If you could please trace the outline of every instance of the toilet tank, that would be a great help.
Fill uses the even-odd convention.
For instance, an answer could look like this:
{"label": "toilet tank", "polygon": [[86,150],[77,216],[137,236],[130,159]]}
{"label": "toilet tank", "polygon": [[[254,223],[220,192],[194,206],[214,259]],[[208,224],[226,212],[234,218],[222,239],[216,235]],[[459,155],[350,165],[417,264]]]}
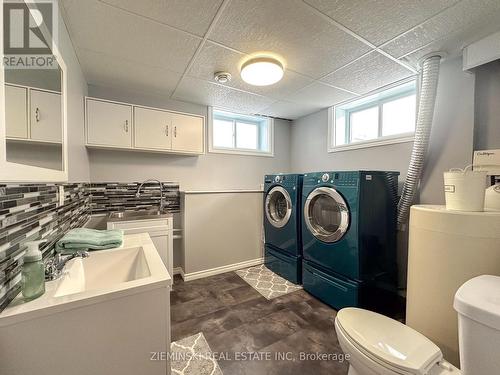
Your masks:
{"label": "toilet tank", "polygon": [[500,367],[500,357],[499,353],[500,343],[500,276],[483,275],[469,280],[460,287],[455,296],[454,307],[458,314],[461,371],[465,375],[485,375],[498,374]]}

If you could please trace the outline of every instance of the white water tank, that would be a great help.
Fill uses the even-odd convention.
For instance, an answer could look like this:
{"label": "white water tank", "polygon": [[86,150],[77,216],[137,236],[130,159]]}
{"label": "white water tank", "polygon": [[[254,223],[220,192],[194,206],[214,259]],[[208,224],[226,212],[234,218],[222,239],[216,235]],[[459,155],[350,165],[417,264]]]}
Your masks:
{"label": "white water tank", "polygon": [[472,279],[463,284],[456,294],[454,306],[458,313],[461,371],[463,375],[491,375],[500,373],[500,358],[499,354],[500,344],[500,276],[483,275]]}
{"label": "white water tank", "polygon": [[426,336],[439,346],[447,360],[459,367],[458,318],[453,306],[455,294],[461,285],[474,277],[487,274],[500,276],[500,212],[463,212],[446,210],[444,206],[416,205],[411,208],[410,216],[406,323],[413,328]]}

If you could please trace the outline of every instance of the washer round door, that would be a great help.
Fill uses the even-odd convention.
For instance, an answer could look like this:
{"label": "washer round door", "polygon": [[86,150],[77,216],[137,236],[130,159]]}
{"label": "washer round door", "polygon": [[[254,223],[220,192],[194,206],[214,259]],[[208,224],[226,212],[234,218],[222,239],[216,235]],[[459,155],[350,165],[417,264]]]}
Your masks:
{"label": "washer round door", "polygon": [[324,242],[331,243],[339,241],[346,233],[348,229],[350,217],[348,207],[344,199],[334,188],[328,187],[320,187],[313,190],[307,197],[304,207],[304,215],[306,225],[313,236]]}
{"label": "washer round door", "polygon": [[290,219],[292,212],[292,204],[291,199],[289,194],[282,186],[276,186],[271,189],[267,195],[265,202],[265,211],[267,219],[271,225],[277,228],[281,228],[287,224]]}

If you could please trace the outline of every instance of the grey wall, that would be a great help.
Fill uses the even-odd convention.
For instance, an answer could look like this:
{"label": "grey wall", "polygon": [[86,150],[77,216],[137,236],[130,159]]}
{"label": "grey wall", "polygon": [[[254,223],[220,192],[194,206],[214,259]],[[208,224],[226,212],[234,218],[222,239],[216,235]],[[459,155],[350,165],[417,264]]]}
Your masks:
{"label": "grey wall", "polygon": [[442,63],[439,78],[439,82],[430,144],[421,185],[420,203],[427,204],[444,204],[443,177],[443,172],[455,167],[463,167],[472,163],[474,123],[474,87],[475,83],[474,74],[462,71],[462,59],[460,57]]}
{"label": "grey wall", "polygon": [[6,149],[6,156],[8,161],[17,163],[19,164],[28,165],[57,170],[63,170],[62,159],[62,148],[60,144],[53,144],[12,142],[8,141]]}
{"label": "grey wall", "polygon": [[475,103],[476,101],[475,114],[475,121],[474,144],[476,150],[491,149],[500,149],[500,59],[479,67],[475,69],[476,78]]}
{"label": "grey wall", "polygon": [[325,109],[294,121],[292,125],[291,138],[291,166],[293,171],[299,173],[327,170],[350,170],[363,169],[392,170],[399,171],[405,175],[413,142],[401,143],[392,145],[375,147],[331,153],[327,153],[328,131],[328,111]]}
{"label": "grey wall", "polygon": [[64,21],[60,17],[59,28],[59,47],[67,67],[68,91],[67,102],[68,118],[68,151],[69,181],[84,182],[88,182],[90,179],[89,161],[84,138],[84,98],[87,94],[87,84],[72,44]]}
{"label": "grey wall", "polygon": [[[453,167],[463,167],[472,162],[474,119],[474,75],[462,71],[461,57],[441,63],[441,67],[430,143],[419,195],[416,203],[429,204],[444,204],[443,179],[443,172]],[[304,172],[318,170],[344,170],[367,169],[392,170],[401,171],[400,187],[406,175],[411,155],[412,142],[332,153],[327,152],[328,125],[327,110],[323,110],[292,122],[291,135],[291,170],[297,172]],[[399,285],[405,288],[407,265],[407,232],[400,232],[398,238]]]}
{"label": "grey wall", "polygon": [[[462,71],[461,58],[443,62],[441,67],[436,104],[429,152],[421,187],[420,203],[444,204],[444,195],[442,185],[442,172],[452,167],[462,167],[471,162],[472,152],[472,136],[474,120],[474,76]],[[295,172],[302,172],[324,170],[349,170],[364,169],[395,170],[401,173],[401,183],[406,175],[411,154],[412,142],[331,153],[327,153],[328,126],[326,109],[293,121],[291,131],[291,169]]]}
{"label": "grey wall", "polygon": [[[289,150],[290,140],[290,122],[281,120],[275,120],[275,157],[232,155],[208,153],[199,157],[162,154],[100,150],[90,150],[91,181],[140,181],[150,178],[157,178],[162,180],[179,182],[181,190],[201,190],[254,189],[259,188],[263,181],[264,174],[275,172],[288,172],[290,168]],[[182,102],[173,101],[166,98],[145,95],[141,93],[89,86],[89,95],[102,98],[174,110],[189,112],[206,116],[208,107]]]}
{"label": "grey wall", "polygon": [[5,69],[5,82],[15,84],[33,87],[60,92],[61,90],[61,74],[60,70],[52,69]]}

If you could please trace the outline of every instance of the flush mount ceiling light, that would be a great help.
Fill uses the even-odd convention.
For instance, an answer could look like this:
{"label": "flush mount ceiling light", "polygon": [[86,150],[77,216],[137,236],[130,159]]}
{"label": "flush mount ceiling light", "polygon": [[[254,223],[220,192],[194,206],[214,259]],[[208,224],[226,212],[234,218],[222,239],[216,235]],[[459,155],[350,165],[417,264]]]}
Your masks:
{"label": "flush mount ceiling light", "polygon": [[214,80],[219,83],[223,84],[228,83],[231,79],[232,77],[230,73],[228,72],[219,71],[214,73]]}
{"label": "flush mount ceiling light", "polygon": [[264,86],[271,85],[281,80],[284,74],[283,64],[279,60],[269,57],[256,57],[245,62],[241,67],[241,77],[246,83],[257,86]]}

